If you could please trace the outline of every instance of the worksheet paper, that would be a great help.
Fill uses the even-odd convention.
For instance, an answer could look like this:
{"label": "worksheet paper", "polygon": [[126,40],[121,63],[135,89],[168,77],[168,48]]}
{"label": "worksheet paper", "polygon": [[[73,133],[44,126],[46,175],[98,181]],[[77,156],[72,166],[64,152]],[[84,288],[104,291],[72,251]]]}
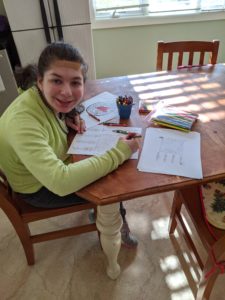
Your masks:
{"label": "worksheet paper", "polygon": [[145,172],[167,174],[182,176],[191,178],[200,179],[203,177],[202,172],[200,149],[200,134],[197,132],[191,132],[187,133],[176,130],[156,128],[146,128],[144,143],[137,168],[141,171]]}
{"label": "worksheet paper", "polygon": [[[114,127],[99,125],[94,127],[90,128],[82,134],[77,134],[74,139],[69,149],[68,150],[68,154],[96,155],[101,155],[115,146],[120,136],[124,136],[124,134],[114,132],[113,130],[125,130],[129,132],[134,132],[140,135],[142,131],[142,128],[130,127]],[[131,156],[132,159],[138,159],[138,151]]]}
{"label": "worksheet paper", "polygon": [[[90,128],[97,125],[101,123],[109,120],[119,116],[118,113],[118,111],[116,103],[117,96],[112,94],[108,92],[103,92],[89,99],[88,99],[81,103],[83,104],[85,108],[84,112],[81,113],[81,118],[85,120],[86,127],[89,128]],[[111,105],[112,109],[109,113],[101,116],[98,116],[99,121],[95,119],[87,113],[86,109],[91,105],[93,105],[97,103],[106,103],[110,105]]]}

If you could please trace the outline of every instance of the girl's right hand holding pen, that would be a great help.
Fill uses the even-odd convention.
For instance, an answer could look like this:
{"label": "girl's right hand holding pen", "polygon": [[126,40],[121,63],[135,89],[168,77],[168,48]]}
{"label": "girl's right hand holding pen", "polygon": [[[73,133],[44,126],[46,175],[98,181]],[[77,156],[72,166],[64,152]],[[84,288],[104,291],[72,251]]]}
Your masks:
{"label": "girl's right hand holding pen", "polygon": [[140,148],[141,144],[141,139],[139,135],[138,138],[134,138],[138,135],[135,133],[129,133],[124,137],[120,137],[120,141],[121,140],[127,144],[130,148],[132,152],[133,153],[134,153]]}
{"label": "girl's right hand holding pen", "polygon": [[126,139],[131,140],[129,139],[137,138],[141,138],[142,136],[134,132],[128,132],[127,137],[126,135]]}

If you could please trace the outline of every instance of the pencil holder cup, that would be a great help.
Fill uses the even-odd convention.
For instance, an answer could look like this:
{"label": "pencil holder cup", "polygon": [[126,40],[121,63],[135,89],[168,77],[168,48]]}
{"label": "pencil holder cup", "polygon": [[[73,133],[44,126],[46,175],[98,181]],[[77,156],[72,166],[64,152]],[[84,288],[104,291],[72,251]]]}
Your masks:
{"label": "pencil holder cup", "polygon": [[130,96],[126,96],[127,95],[123,96],[119,96],[116,101],[120,118],[123,119],[129,119],[129,116],[130,118],[133,102],[133,98]]}
{"label": "pencil holder cup", "polygon": [[125,105],[117,104],[119,115],[121,119],[129,119],[131,114],[132,106],[132,104]]}

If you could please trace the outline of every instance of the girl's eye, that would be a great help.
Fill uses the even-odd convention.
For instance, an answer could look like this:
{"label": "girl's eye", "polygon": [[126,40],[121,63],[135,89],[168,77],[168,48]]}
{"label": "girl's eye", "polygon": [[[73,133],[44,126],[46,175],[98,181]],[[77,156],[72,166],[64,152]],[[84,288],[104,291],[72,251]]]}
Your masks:
{"label": "girl's eye", "polygon": [[52,82],[55,84],[61,84],[63,82],[59,79],[52,79]]}
{"label": "girl's eye", "polygon": [[81,84],[81,82],[77,81],[75,81],[71,83],[73,86],[80,86]]}

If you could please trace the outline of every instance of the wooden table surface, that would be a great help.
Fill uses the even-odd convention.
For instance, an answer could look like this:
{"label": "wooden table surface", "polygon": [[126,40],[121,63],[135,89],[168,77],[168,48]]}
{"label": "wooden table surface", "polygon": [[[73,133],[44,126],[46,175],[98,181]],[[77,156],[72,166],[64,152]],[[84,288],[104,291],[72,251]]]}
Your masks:
{"label": "wooden table surface", "polygon": [[[194,126],[193,130],[201,133],[201,153],[204,179],[198,180],[178,176],[148,173],[138,171],[137,166],[138,160],[129,160],[112,173],[77,192],[78,195],[86,199],[99,205],[103,205],[130,199],[137,197],[179,189],[188,186],[200,184],[225,177],[225,64],[218,64],[214,66],[197,67],[190,69],[184,69],[171,72],[158,72],[128,76],[124,76],[87,81],[86,86],[85,99],[92,97],[102,92],[107,91],[116,95],[131,95],[137,104],[133,106],[132,115],[127,125],[143,128],[143,134],[146,127],[144,120],[144,116],[138,113],[138,101],[141,99],[151,99],[154,101],[162,100],[177,107],[195,112],[199,114],[199,119]],[[73,159],[77,160],[85,157],[75,155]]]}

